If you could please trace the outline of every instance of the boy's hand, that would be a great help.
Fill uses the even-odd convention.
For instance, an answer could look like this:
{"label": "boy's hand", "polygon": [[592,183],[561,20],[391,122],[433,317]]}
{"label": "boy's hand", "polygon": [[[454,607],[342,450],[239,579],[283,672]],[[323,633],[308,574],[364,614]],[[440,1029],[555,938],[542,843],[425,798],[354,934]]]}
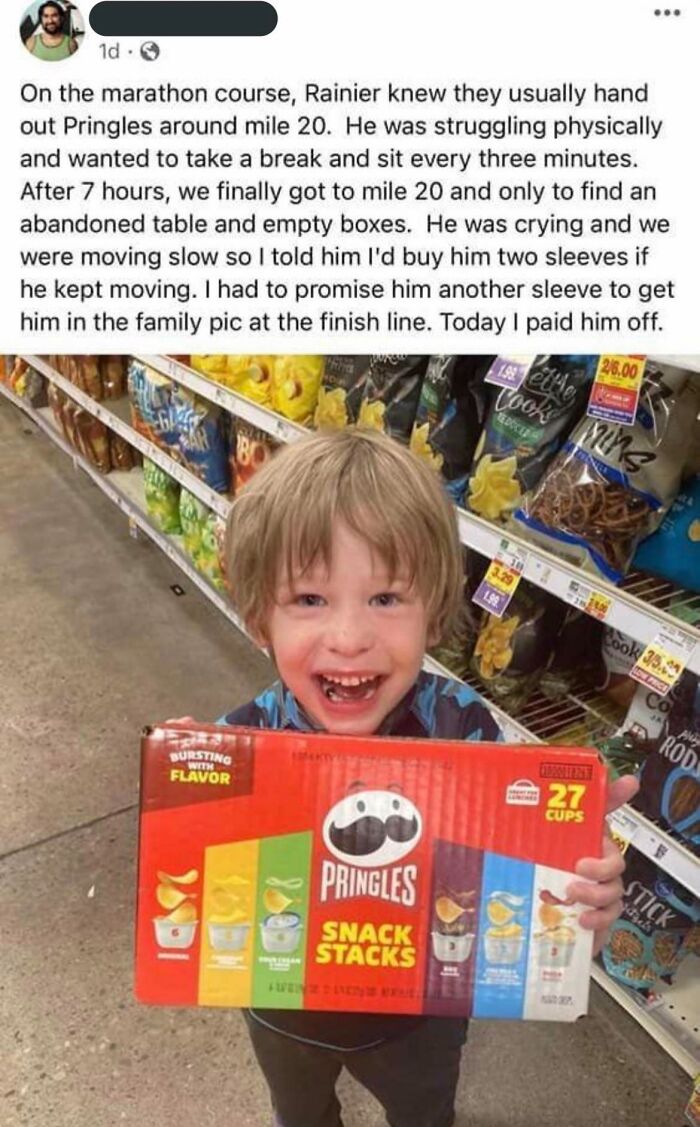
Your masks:
{"label": "boy's hand", "polygon": [[[608,929],[622,911],[623,884],[621,878],[625,868],[625,862],[619,850],[610,837],[606,829],[603,844],[603,859],[583,858],[578,863],[574,872],[585,880],[572,883],[568,889],[568,895],[580,903],[588,906],[593,910],[582,913],[579,920],[581,926],[595,932],[593,953],[597,955],[606,942]],[[607,799],[607,812],[609,813],[631,799],[639,788],[638,779],[628,774],[609,785]]]}

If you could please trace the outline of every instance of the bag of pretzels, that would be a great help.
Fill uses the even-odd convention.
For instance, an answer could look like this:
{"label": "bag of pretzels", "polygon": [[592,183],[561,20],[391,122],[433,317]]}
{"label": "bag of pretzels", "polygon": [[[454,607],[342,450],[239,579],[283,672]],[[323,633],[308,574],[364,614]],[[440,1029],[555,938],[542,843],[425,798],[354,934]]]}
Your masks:
{"label": "bag of pretzels", "polygon": [[691,440],[694,418],[695,393],[688,384],[688,371],[649,361],[644,375],[635,423],[630,426],[584,417],[540,481],[515,514],[516,519],[526,525],[532,537],[545,542],[547,547],[616,583],[624,577],[638,543],[658,527],[680,489],[683,467]]}
{"label": "bag of pretzels", "polygon": [[687,942],[700,918],[700,902],[686,889],[631,845],[626,855],[625,888],[622,914],[612,926],[608,941],[602,951],[602,962],[609,975],[641,993],[649,992],[659,980],[670,983],[682,960],[690,951]]}

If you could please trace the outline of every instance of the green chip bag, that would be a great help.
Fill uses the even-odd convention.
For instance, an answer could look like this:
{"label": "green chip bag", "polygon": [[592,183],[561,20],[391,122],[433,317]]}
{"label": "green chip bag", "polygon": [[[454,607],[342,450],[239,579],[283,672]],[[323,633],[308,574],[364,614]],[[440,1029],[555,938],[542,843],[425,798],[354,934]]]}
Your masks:
{"label": "green chip bag", "polygon": [[217,589],[224,590],[225,584],[223,572],[221,567],[219,529],[220,519],[215,512],[209,512],[201,528],[201,538],[199,556],[197,565],[200,571]]}
{"label": "green chip bag", "polygon": [[144,478],[144,486],[147,509],[150,516],[159,529],[166,534],[180,534],[181,528],[179,511],[180,493],[180,487],[166,472],[148,459],[144,458],[143,472]]}
{"label": "green chip bag", "polygon": [[183,547],[198,568],[202,544],[203,526],[209,514],[208,508],[192,494],[183,488],[180,493],[179,516],[183,540]]}

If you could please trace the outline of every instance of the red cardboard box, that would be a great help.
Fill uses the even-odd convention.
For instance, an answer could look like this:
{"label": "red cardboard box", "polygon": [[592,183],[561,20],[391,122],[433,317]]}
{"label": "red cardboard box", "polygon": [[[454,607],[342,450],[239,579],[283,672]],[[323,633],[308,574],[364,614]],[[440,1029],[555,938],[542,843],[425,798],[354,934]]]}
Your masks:
{"label": "red cardboard box", "polygon": [[573,868],[580,857],[601,855],[607,773],[594,752],[581,749],[389,739],[170,724],[146,731],[143,741],[135,993],[142,1002],[172,1005],[210,1005],[573,1020],[587,1009],[592,936],[578,925],[579,908],[565,896]]}

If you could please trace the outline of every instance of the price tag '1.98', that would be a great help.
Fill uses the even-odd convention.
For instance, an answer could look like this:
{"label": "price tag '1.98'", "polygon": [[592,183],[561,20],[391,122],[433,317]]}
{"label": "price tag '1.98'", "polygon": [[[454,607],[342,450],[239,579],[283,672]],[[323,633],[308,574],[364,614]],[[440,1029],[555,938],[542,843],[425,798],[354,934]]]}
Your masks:
{"label": "price tag '1.98'", "polygon": [[599,360],[587,410],[587,416],[624,425],[632,425],[635,421],[640,391],[646,361],[644,356],[602,355]]}
{"label": "price tag '1.98'", "polygon": [[496,617],[502,617],[510,602],[518,586],[524,569],[526,558],[525,551],[515,546],[511,546],[508,541],[503,539],[499,548],[473,598],[473,602]]}
{"label": "price tag '1.98'", "polygon": [[484,382],[516,391],[522,384],[535,358],[535,355],[503,355],[496,358],[489,369]]}
{"label": "price tag '1.98'", "polygon": [[671,626],[661,630],[646,647],[629,674],[633,679],[647,686],[661,696],[665,696],[678,681],[692,655],[695,644],[693,640]]}

